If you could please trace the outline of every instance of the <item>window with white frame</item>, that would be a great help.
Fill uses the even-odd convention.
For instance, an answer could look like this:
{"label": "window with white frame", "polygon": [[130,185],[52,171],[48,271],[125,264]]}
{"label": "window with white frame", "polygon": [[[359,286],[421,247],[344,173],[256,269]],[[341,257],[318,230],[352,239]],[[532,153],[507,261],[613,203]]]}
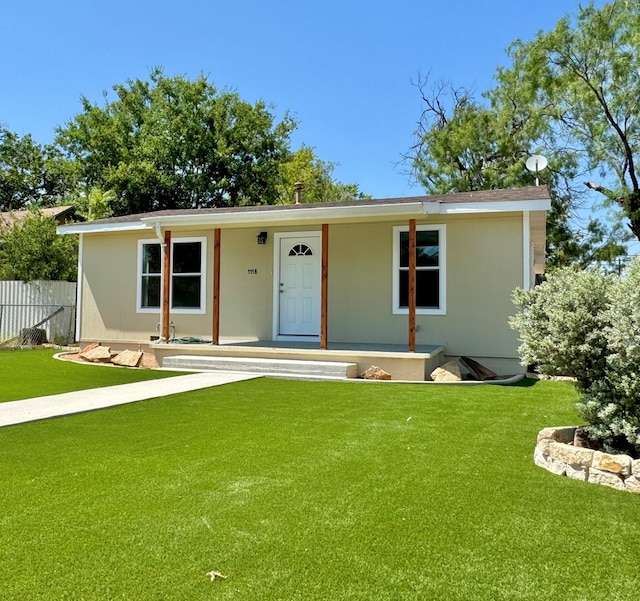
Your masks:
{"label": "window with white frame", "polygon": [[[430,226],[423,225],[416,227],[416,314],[446,314],[446,295],[445,246],[446,229],[444,225]],[[393,313],[397,314],[408,313],[409,299],[409,226],[398,226],[393,228]]]}
{"label": "window with white frame", "polygon": [[161,270],[162,266],[161,255],[161,247],[159,243],[152,243],[139,241],[138,248],[138,309],[142,311],[155,311],[160,308],[161,298]]}
{"label": "window with white frame", "polygon": [[[205,291],[206,237],[196,238],[176,238],[171,241],[170,306],[172,311],[179,313],[203,313],[205,309]],[[159,312],[161,304],[162,270],[161,245],[159,242],[140,240],[138,244],[138,312]]]}

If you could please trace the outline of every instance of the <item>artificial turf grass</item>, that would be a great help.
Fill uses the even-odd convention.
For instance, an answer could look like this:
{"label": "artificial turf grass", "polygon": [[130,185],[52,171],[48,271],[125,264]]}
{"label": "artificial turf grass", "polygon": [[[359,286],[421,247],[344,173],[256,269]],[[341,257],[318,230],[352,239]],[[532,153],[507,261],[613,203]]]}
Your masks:
{"label": "artificial turf grass", "polygon": [[123,368],[79,363],[55,359],[54,355],[61,351],[48,349],[10,350],[0,351],[0,402],[4,402],[87,389],[150,380],[178,375],[179,372]]}
{"label": "artificial turf grass", "polygon": [[[638,496],[556,477],[532,465],[536,432],[544,426],[575,423],[573,390],[566,384],[541,382],[532,387],[445,387],[413,385],[291,382],[260,379],[98,412],[0,430],[0,468],[3,478],[0,560],[0,599],[526,599],[637,599],[634,575],[639,539]],[[229,576],[210,582],[205,573],[214,568]]]}

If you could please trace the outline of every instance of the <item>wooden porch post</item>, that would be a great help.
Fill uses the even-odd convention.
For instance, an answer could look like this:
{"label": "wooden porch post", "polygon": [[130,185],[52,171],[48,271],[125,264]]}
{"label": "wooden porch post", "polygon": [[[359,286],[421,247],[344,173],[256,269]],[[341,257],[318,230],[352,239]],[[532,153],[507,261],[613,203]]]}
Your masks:
{"label": "wooden porch post", "polygon": [[320,349],[327,349],[328,329],[328,232],[328,224],[322,224],[322,247],[321,286],[321,319],[320,342]]}
{"label": "wooden porch post", "polygon": [[409,263],[408,280],[409,324],[408,341],[409,351],[414,352],[416,345],[415,339],[416,325],[416,220],[412,218],[409,222]]}
{"label": "wooden porch post", "polygon": [[213,284],[213,314],[212,337],[212,344],[219,345],[220,304],[220,258],[221,236],[221,232],[220,228],[215,228],[214,231]]}
{"label": "wooden porch post", "polygon": [[168,343],[169,337],[170,307],[170,291],[171,269],[171,231],[166,229],[164,236],[164,256],[162,276],[162,281],[163,291],[162,295],[161,340]]}

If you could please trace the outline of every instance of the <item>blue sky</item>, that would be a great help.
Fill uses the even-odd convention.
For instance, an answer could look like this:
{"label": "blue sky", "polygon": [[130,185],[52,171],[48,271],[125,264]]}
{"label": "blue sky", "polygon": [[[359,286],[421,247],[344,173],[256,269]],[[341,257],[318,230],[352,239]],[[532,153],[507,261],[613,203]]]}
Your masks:
{"label": "blue sky", "polygon": [[333,175],[345,183],[359,183],[361,190],[378,198],[424,193],[412,184],[398,161],[411,144],[422,104],[413,83],[420,72],[481,92],[491,86],[496,68],[507,63],[505,49],[515,38],[531,39],[538,30],[550,30],[561,16],[577,12],[577,0],[539,0],[535,2],[452,0],[341,1],[239,0],[127,1],[95,2],[88,0],[9,0],[3,5],[0,25],[0,123],[20,135],[30,133],[40,143],[52,141],[55,127],[65,123],[80,111],[80,95],[101,103],[102,92],[129,79],[146,79],[152,66],[163,66],[166,75],[206,76],[218,87],[235,89],[246,100],[264,99],[279,117],[288,110],[300,123],[293,137],[294,149],[303,143],[314,147],[319,158],[341,164]]}

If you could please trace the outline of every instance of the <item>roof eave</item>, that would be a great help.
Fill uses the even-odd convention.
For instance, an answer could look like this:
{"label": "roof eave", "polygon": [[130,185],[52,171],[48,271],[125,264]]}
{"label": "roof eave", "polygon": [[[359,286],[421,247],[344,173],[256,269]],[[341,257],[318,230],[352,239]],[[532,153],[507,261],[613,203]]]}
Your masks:
{"label": "roof eave", "polygon": [[134,221],[115,223],[99,223],[89,222],[78,224],[58,225],[57,230],[57,234],[72,234],[93,233],[120,232],[151,229],[151,226],[138,220]]}
{"label": "roof eave", "polygon": [[[336,221],[374,217],[415,216],[423,215],[423,202],[418,202],[357,206],[335,207],[311,206],[307,208],[285,209],[274,211],[265,211],[261,210],[218,213],[197,214],[149,217],[141,218],[142,222],[148,224],[158,223],[162,226],[193,226],[212,225],[218,226],[233,225],[248,225],[278,223],[285,221],[293,223],[305,221]],[[433,205],[438,203],[429,203]]]}
{"label": "roof eave", "polygon": [[455,203],[445,202],[414,201],[403,203],[387,203],[345,206],[341,207],[316,205],[307,207],[285,208],[273,211],[257,210],[192,213],[181,215],[151,215],[130,221],[101,223],[91,222],[58,226],[57,230],[59,234],[120,232],[161,228],[192,226],[198,227],[209,226],[221,227],[228,226],[244,226],[289,223],[351,222],[371,218],[421,218],[427,215],[440,214],[448,215],[532,211],[544,211],[550,209],[550,199],[543,200],[468,202]]}

